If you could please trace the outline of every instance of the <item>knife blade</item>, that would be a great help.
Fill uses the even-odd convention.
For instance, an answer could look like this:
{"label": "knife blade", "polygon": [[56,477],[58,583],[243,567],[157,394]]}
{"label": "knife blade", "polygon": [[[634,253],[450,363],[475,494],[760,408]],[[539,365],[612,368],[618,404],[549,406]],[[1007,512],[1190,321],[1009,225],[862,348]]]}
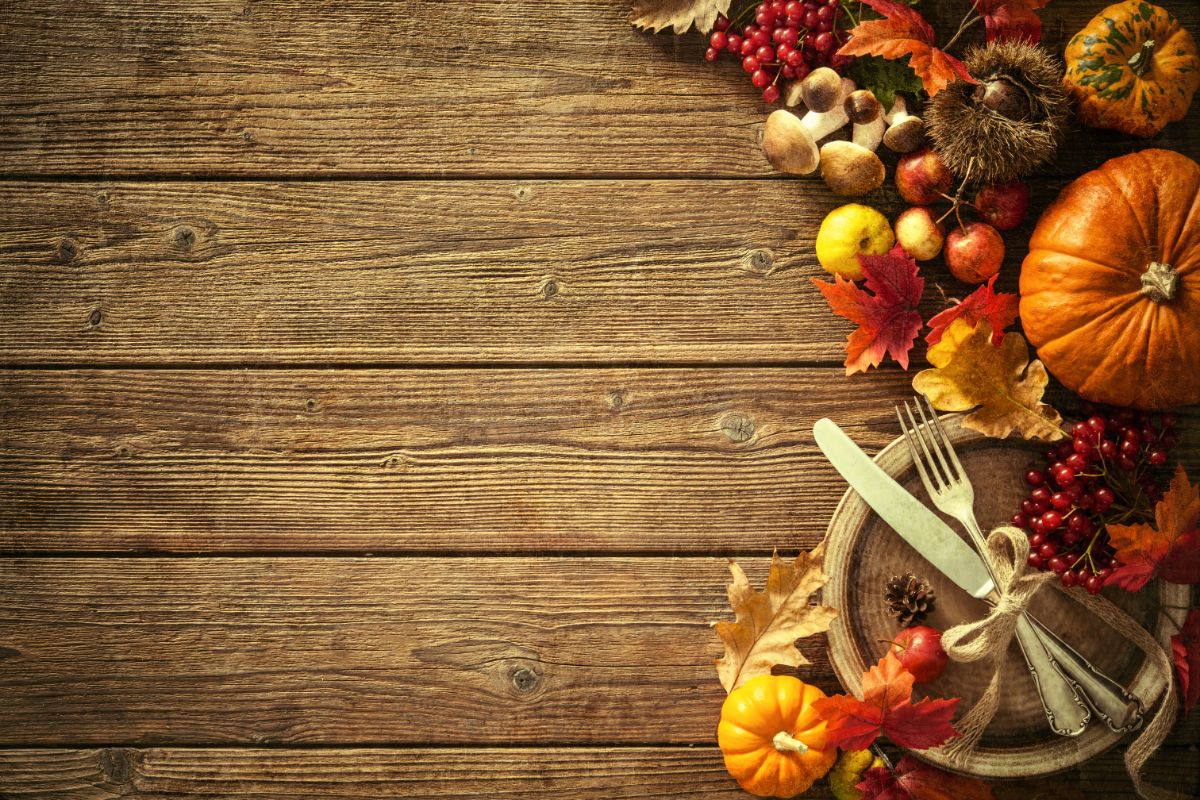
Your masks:
{"label": "knife blade", "polygon": [[813,431],[817,444],[827,458],[849,484],[880,517],[888,525],[936,568],[973,597],[984,598],[994,590],[994,584],[976,551],[931,510],[883,470],[832,420],[823,417],[814,424]]}

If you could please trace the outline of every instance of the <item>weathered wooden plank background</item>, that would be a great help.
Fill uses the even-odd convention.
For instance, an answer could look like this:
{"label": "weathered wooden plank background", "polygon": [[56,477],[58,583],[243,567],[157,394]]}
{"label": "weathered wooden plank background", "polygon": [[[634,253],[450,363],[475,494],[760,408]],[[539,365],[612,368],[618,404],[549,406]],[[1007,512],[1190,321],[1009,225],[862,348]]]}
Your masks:
{"label": "weathered wooden plank background", "polygon": [[[840,366],[848,325],[829,314],[808,280],[819,274],[810,244],[822,215],[840,203],[817,181],[772,176],[757,147],[764,111],[736,64],[705,65],[700,38],[649,37],[628,29],[620,0],[292,3],[257,0],[13,2],[0,6],[0,716],[0,798],[195,800],[413,797],[738,798],[713,742],[721,692],[710,663],[719,651],[708,624],[724,614],[725,557],[736,554],[761,579],[769,552],[818,542],[843,486],[812,445],[811,422],[834,415],[870,448],[892,439],[891,403],[907,394],[909,376],[893,368],[846,380]],[[1200,105],[1150,143],[1080,130],[1033,192],[1039,208],[1074,174],[1149,143],[1200,157]],[[1129,798],[1130,788],[1114,751],[1055,782],[998,786],[998,798]],[[1195,719],[1181,723],[1152,768],[1157,781],[1191,794],[1200,786]],[[1100,7],[1094,0],[1057,0],[1044,13],[1049,41],[1062,41]],[[926,268],[928,312],[965,290],[937,263]],[[835,688],[820,639],[804,644],[816,683]],[[1012,289],[1029,225],[1011,234],[1003,284]],[[1189,409],[1182,460],[1200,467],[1200,423]],[[1200,31],[1200,7],[1189,0],[1166,2],[1192,31]],[[927,12],[951,25],[965,4],[926,2]],[[901,206],[890,185],[868,201],[894,213]]]}

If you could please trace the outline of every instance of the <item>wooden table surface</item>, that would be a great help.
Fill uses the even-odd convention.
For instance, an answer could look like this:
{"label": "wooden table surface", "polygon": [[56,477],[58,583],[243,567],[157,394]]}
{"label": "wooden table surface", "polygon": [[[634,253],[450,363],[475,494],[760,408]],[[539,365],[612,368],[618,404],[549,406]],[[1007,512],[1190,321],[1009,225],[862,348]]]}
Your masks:
{"label": "wooden table surface", "polygon": [[[765,111],[737,64],[705,65],[702,40],[633,32],[621,0],[361,0],[299,4],[272,0],[199,0],[179,5],[139,0],[7,0],[0,9],[0,797],[5,800],[475,798],[741,798],[714,745],[722,692],[712,665],[720,647],[708,624],[725,616],[726,558],[734,554],[761,580],[770,552],[815,546],[844,487],[813,445],[811,423],[829,414],[873,450],[895,436],[890,403],[908,394],[910,376],[894,367],[846,379],[841,364],[848,327],[813,289],[815,226],[838,202],[818,180],[779,179],[757,147]],[[1074,174],[1149,143],[1200,157],[1200,104],[1151,143],[1080,131],[1034,190],[1037,210]],[[1116,752],[1041,788],[1059,798],[1132,796]],[[1195,794],[1200,723],[1181,722],[1152,768],[1161,783]],[[1100,8],[1096,0],[1057,0],[1045,11],[1047,40],[1060,43]],[[936,263],[926,268],[928,312],[966,291]],[[805,644],[814,682],[836,688],[820,639]],[[1011,235],[1003,285],[1012,290],[1030,224]],[[1200,465],[1200,415],[1190,410],[1185,462]],[[1169,0],[1187,28],[1200,33],[1195,0]],[[924,2],[930,14],[951,25],[963,4]],[[894,214],[902,206],[890,185],[868,200]],[[1033,787],[1006,785],[997,795],[1036,798]]]}

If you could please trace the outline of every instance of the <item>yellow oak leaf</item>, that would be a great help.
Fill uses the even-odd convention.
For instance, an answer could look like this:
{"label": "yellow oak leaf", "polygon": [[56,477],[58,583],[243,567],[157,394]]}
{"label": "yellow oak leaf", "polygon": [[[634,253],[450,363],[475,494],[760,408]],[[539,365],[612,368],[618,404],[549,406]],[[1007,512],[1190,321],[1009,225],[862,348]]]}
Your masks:
{"label": "yellow oak leaf", "polygon": [[694,22],[698,30],[704,33],[711,31],[717,16],[727,12],[733,0],[635,0],[630,12],[629,21],[640,30],[649,30],[656,33],[668,27],[673,27],[676,35],[688,32]]}
{"label": "yellow oak leaf", "polygon": [[986,319],[972,327],[965,319],[957,319],[947,329],[938,343],[929,348],[927,358],[934,368],[921,371],[913,380],[913,389],[927,397],[936,409],[944,411],[973,411],[963,419],[963,425],[990,437],[1004,438],[1015,431],[1027,439],[1057,440],[1065,435],[1061,428],[1062,417],[1055,409],[1041,401],[1049,379],[1044,365],[1037,359],[1030,361],[1027,344],[1020,333],[1006,333],[998,347],[992,344],[992,327]]}
{"label": "yellow oak leaf", "polygon": [[793,562],[785,562],[775,553],[765,588],[760,592],[755,590],[738,564],[731,560],[730,567],[733,579],[728,588],[728,597],[736,620],[716,622],[715,630],[725,644],[725,655],[716,661],[718,674],[726,691],[731,691],[755,676],[769,673],[778,664],[794,667],[809,663],[794,646],[797,640],[826,631],[838,612],[832,608],[810,604],[810,597],[829,580],[822,572],[824,548],[824,542],[809,553],[801,553]]}

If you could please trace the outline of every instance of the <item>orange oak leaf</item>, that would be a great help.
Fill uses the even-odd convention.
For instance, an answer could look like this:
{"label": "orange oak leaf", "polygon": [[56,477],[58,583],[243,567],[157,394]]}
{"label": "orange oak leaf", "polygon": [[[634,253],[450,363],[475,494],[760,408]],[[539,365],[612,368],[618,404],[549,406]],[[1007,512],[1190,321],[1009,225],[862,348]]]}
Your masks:
{"label": "orange oak leaf", "polygon": [[924,281],[919,275],[917,263],[897,244],[888,254],[876,256],[859,256],[867,291],[860,289],[854,282],[836,275],[832,284],[813,279],[834,312],[857,324],[859,328],[850,334],[847,342],[846,375],[879,366],[885,354],[892,356],[906,370],[909,362],[908,354],[922,326],[918,305],[924,289]]}
{"label": "orange oak leaf", "polygon": [[931,330],[925,337],[927,344],[932,346],[938,343],[946,330],[955,319],[964,319],[972,328],[981,320],[988,319],[992,328],[992,344],[1000,347],[1004,336],[1004,329],[1015,322],[1018,315],[1019,296],[1015,294],[994,292],[994,286],[998,275],[994,275],[986,284],[980,286],[963,300],[931,317],[927,324]]}
{"label": "orange oak leaf", "polygon": [[1115,584],[1131,592],[1140,590],[1156,576],[1173,583],[1188,584],[1200,583],[1200,486],[1190,484],[1184,468],[1179,466],[1168,489],[1155,507],[1155,525],[1140,523],[1129,525],[1109,524],[1107,529],[1118,565],[1106,580],[1106,584]]}
{"label": "orange oak leaf", "polygon": [[935,46],[935,34],[933,28],[918,12],[907,6],[888,0],[862,0],[865,4],[881,15],[884,19],[866,20],[849,30],[850,39],[838,50],[838,54],[844,56],[874,55],[889,59],[897,59],[910,54],[909,66],[921,80],[926,91],[931,97],[957,78],[972,83],[977,83],[962,62]]}
{"label": "orange oak leaf", "polygon": [[953,774],[924,763],[906,754],[890,772],[887,768],[874,768],[864,775],[864,781],[856,786],[862,793],[862,800],[995,800],[987,784],[975,778]]}
{"label": "orange oak leaf", "polygon": [[1179,633],[1171,637],[1172,653],[1185,712],[1190,712],[1200,698],[1200,609],[1191,609]]}
{"label": "orange oak leaf", "polygon": [[829,580],[822,572],[824,543],[811,551],[800,553],[793,562],[785,562],[775,554],[765,588],[760,592],[755,591],[740,566],[731,559],[730,568],[733,578],[728,588],[728,597],[736,620],[716,622],[715,629],[725,646],[725,655],[715,663],[722,684],[728,693],[755,676],[769,674],[775,665],[782,664],[793,667],[809,663],[795,647],[796,641],[827,630],[837,613],[833,608],[810,604],[811,595]]}
{"label": "orange oak leaf", "polygon": [[974,7],[982,16],[985,24],[987,42],[1023,40],[1035,45],[1041,40],[1042,24],[1035,10],[1047,6],[1050,0],[976,0]]}
{"label": "orange oak leaf", "polygon": [[827,725],[828,741],[844,750],[860,750],[869,747],[881,733],[900,746],[911,749],[925,749],[939,745],[958,734],[950,723],[959,699],[923,699],[916,703],[912,703],[913,676],[901,664],[895,654],[890,651],[863,675],[861,699],[846,695],[835,695],[815,701],[814,708]]}
{"label": "orange oak leaf", "polygon": [[718,15],[728,12],[732,0],[635,0],[629,14],[629,23],[642,30],[649,30],[655,33],[672,26],[676,35],[686,33],[694,23],[699,31],[706,33],[711,30]]}

